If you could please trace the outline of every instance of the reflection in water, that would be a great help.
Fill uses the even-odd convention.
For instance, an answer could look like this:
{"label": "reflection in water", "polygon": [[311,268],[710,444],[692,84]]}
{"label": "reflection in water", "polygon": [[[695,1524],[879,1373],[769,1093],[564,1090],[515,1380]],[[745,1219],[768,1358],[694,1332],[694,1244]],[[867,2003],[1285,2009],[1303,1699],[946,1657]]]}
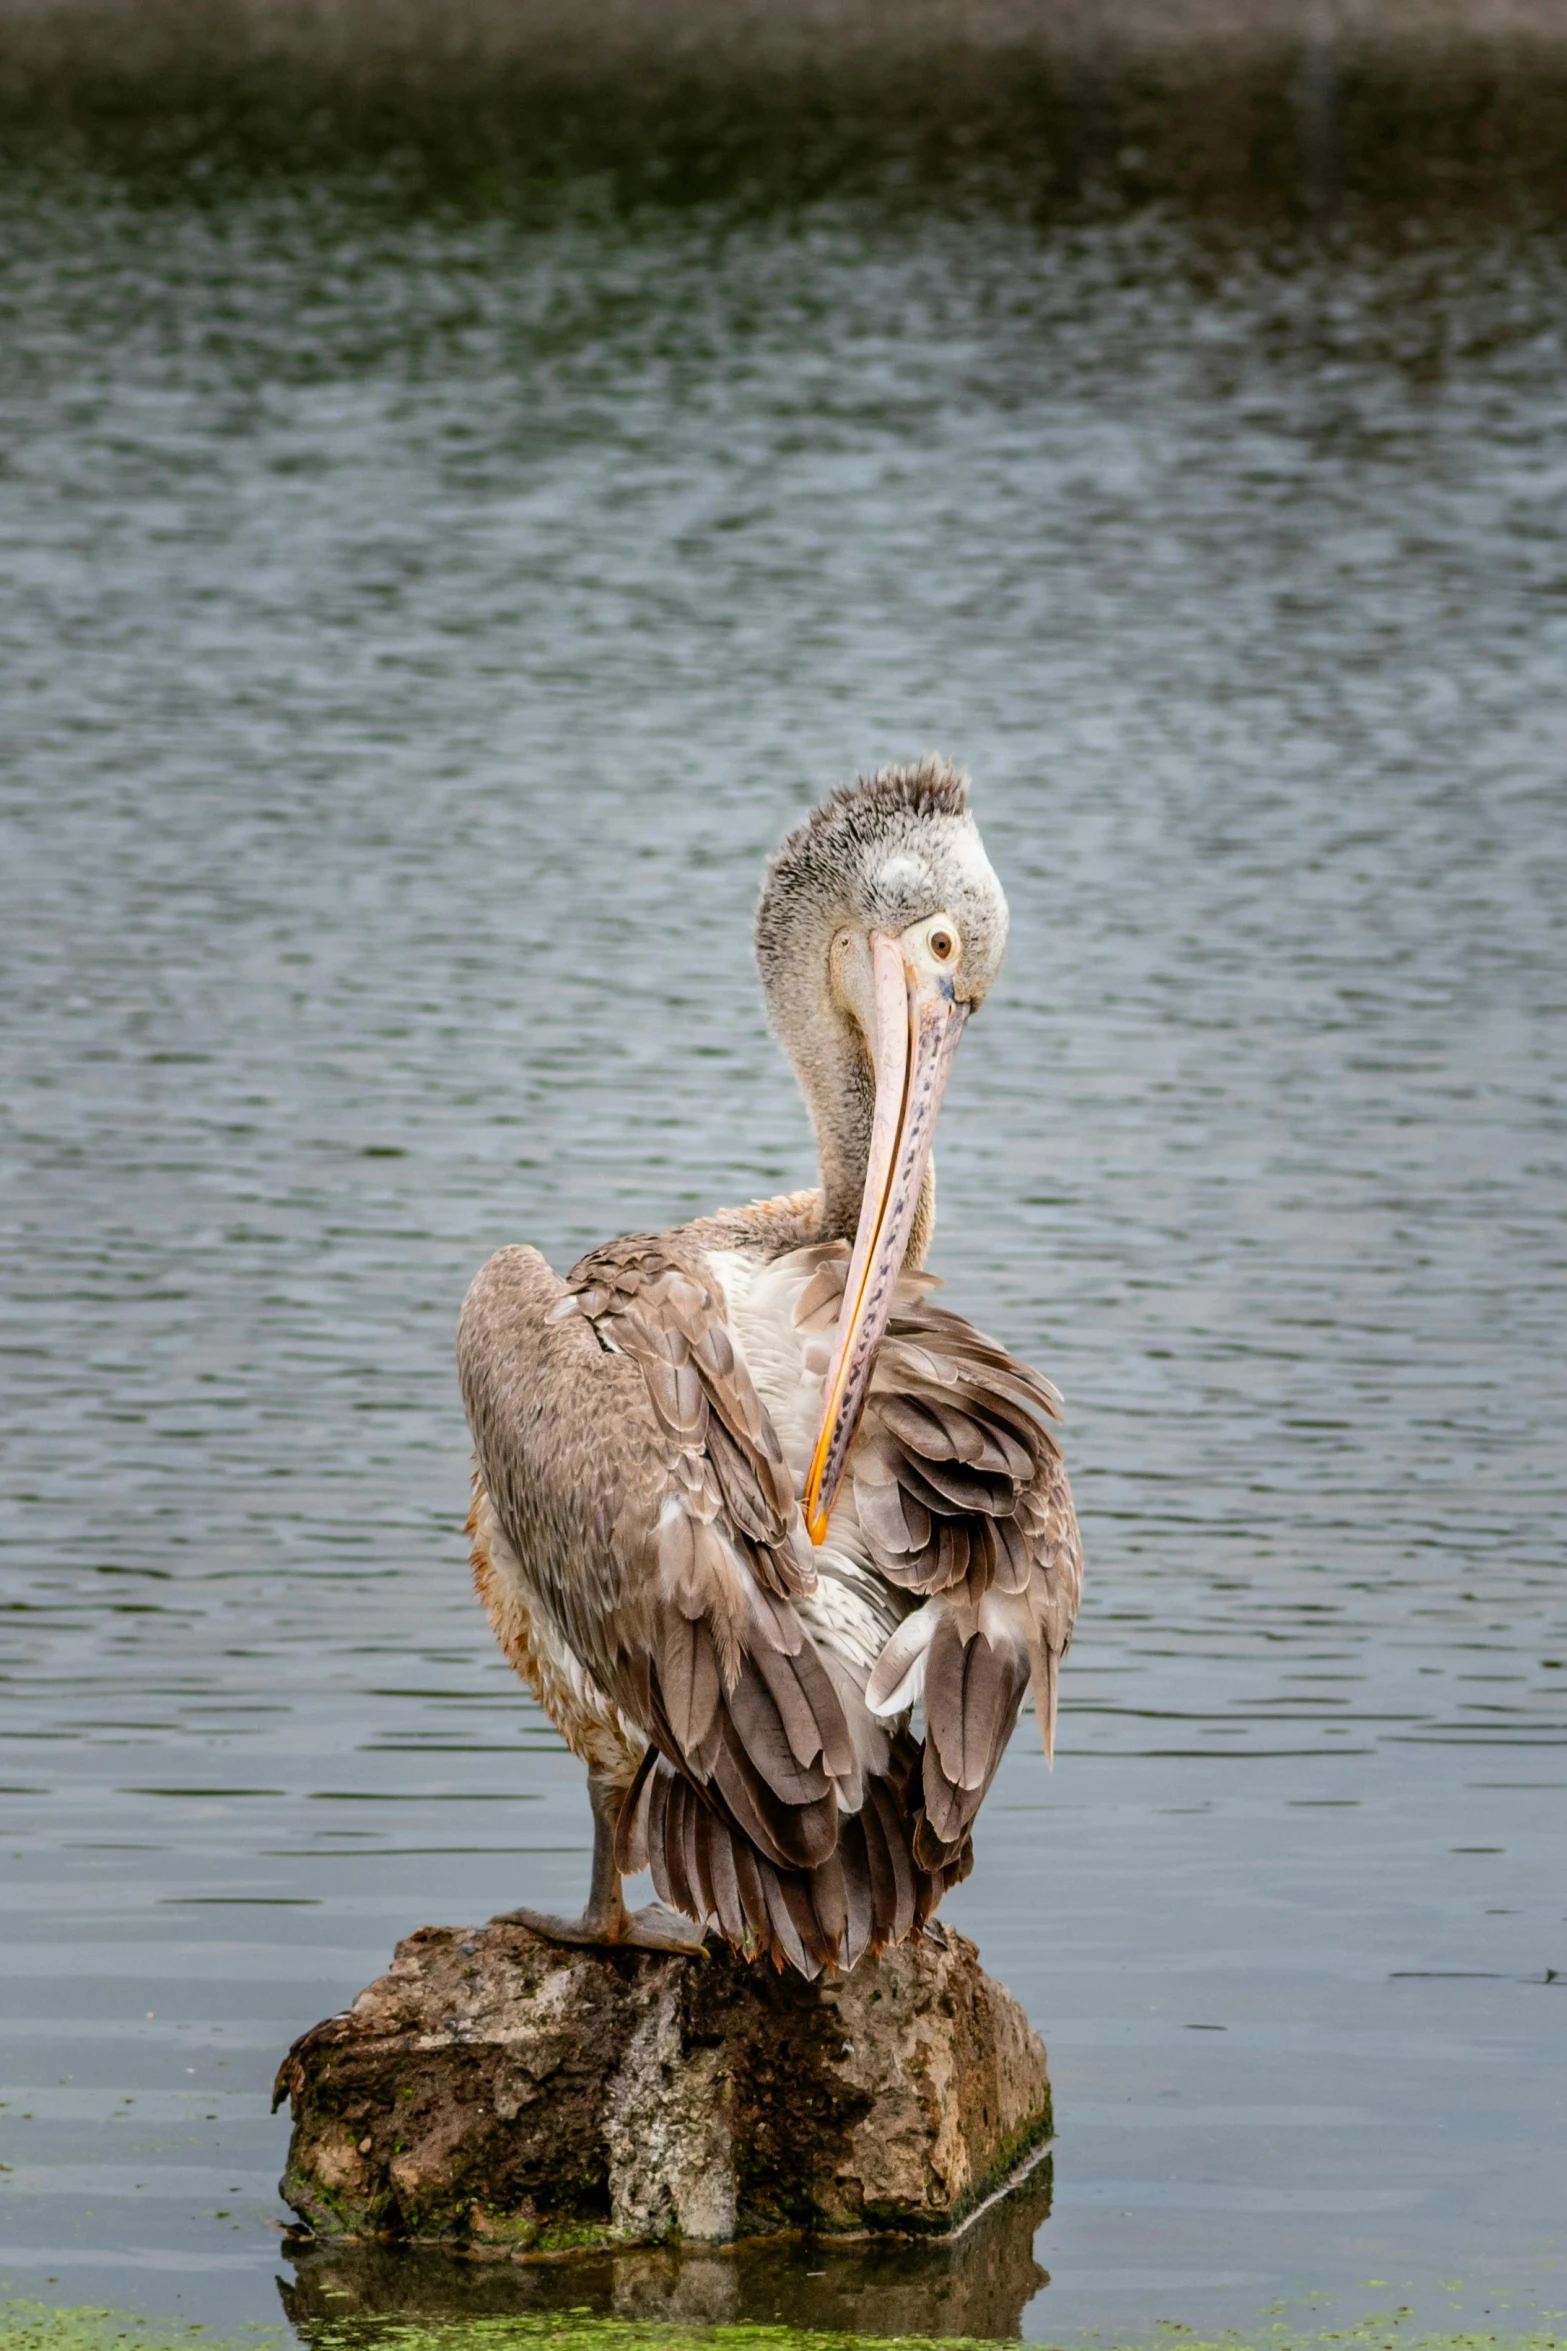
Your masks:
{"label": "reflection in water", "polygon": [[1022,2184],[947,2246],[925,2240],[835,2246],[825,2242],[736,2248],[728,2252],[640,2250],[551,2262],[490,2261],[373,2246],[302,2246],[295,2251],[296,2278],[280,2287],[285,2311],[305,2343],[354,2321],[422,2321],[571,2312],[693,2324],[774,2322],[812,2330],[1009,2340],[1020,2334],[1024,2309],[1048,2279],[1034,2258],[1034,2237],[1051,2210],[1051,2161],[1047,2155]]}
{"label": "reflection in water", "polygon": [[1060,2137],[1027,2334],[1233,2325],[1309,2281],[1329,2322],[1395,2298],[1446,2325],[1449,2277],[1479,2325],[1499,2286],[1545,2299],[1566,2232],[1567,1645],[1562,1530],[1567,649],[1561,51],[1276,46],[1190,59],[929,46],[715,67],[705,50],[624,66],[355,45],[302,52],[125,9],[112,38],[57,10],[0,22],[0,822],[0,1365],[5,1417],[0,1863],[0,2292],[274,2318],[283,2134],[265,2087],[298,2030],[347,2001],[412,1926],[582,1899],[581,1777],[519,1694],[466,1589],[466,1451],[449,1341],[464,1283],[492,1246],[526,1236],[564,1265],[593,1240],[801,1180],[809,1146],[762,1027],[746,943],[759,857],[823,783],[932,744],[962,755],[1015,918],[1010,958],[955,1077],[935,1260],[955,1304],[1059,1380],[1091,1572],[1054,1775],[1017,1739],[952,1911],[1048,2041]]}

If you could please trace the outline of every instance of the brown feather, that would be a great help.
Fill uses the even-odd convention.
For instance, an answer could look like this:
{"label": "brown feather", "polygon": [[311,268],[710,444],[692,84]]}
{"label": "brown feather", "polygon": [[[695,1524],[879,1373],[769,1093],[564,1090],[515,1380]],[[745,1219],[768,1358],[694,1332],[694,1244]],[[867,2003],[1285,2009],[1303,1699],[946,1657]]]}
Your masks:
{"label": "brown feather", "polygon": [[896,1940],[896,1922],[899,1906],[899,1881],[873,1787],[868,1793],[858,1821],[864,1860],[866,1886],[870,1905],[870,1943],[877,1950]]}
{"label": "brown feather", "polygon": [[668,1782],[661,1843],[652,1849],[653,1872],[655,1883],[662,1898],[686,1914],[694,1917],[699,1913],[694,1893],[687,1877],[685,1863],[685,1823],[687,1806],[694,1800],[688,1783],[681,1777],[671,1773]]}
{"label": "brown feather", "polygon": [[994,1579],[999,1590],[1008,1595],[1017,1594],[1027,1589],[1032,1569],[1032,1561],[1025,1532],[1016,1515],[998,1517],[990,1522],[995,1555]]}
{"label": "brown feather", "polygon": [[972,1552],[966,1522],[959,1519],[942,1519],[937,1528],[936,1572],[929,1580],[929,1588],[940,1591],[948,1590],[965,1581],[969,1574]]}
{"label": "brown feather", "polygon": [[920,1870],[932,1876],[943,1877],[956,1848],[939,1838],[927,1813],[922,1808],[917,1817],[912,1842],[913,1859]]}
{"label": "brown feather", "polygon": [[[906,1937],[972,1863],[971,1823],[1010,1732],[1029,1670],[1047,1750],[1082,1572],[1071,1500],[1049,1425],[1058,1405],[1050,1386],[923,1294],[924,1277],[903,1279],[848,1470],[875,1576],[953,1612],[926,1659],[926,1742],[895,1721],[875,1726],[887,1768],[862,1775],[850,1726],[855,1690],[818,1650],[823,1619],[796,1611],[816,1577],[781,1447],[706,1250],[744,1248],[763,1262],[794,1250],[802,1268],[792,1307],[808,1364],[823,1362],[849,1259],[843,1241],[818,1242],[820,1204],[804,1195],[665,1236],[636,1236],[589,1255],[562,1284],[531,1250],[502,1251],[479,1276],[465,1305],[458,1360],[488,1509],[484,1604],[578,1753],[607,1756],[626,1791],[615,1842],[621,1868],[651,1867],[662,1897],[737,1944],[809,1975]],[[501,1578],[507,1546],[541,1635],[531,1639]],[[981,1600],[988,1630],[1016,1621],[1016,1644],[974,1630]],[[562,1644],[580,1666],[550,1674]]]}
{"label": "brown feather", "polygon": [[616,1863],[623,1875],[634,1875],[648,1867],[647,1823],[650,1778],[659,1760],[657,1748],[650,1744],[644,1752],[616,1823]]}
{"label": "brown feather", "polygon": [[955,1786],[961,1779],[964,1750],[964,1702],[965,1648],[961,1632],[951,1610],[942,1614],[927,1650],[924,1683],[927,1777],[932,1757],[938,1758],[948,1782]]}
{"label": "brown feather", "polygon": [[717,1655],[708,1625],[667,1606],[661,1613],[661,1635],[658,1657],[660,1691],[673,1740],[682,1751],[691,1754],[703,1745],[713,1724],[722,1690]]}
{"label": "brown feather", "polygon": [[750,1841],[741,1838],[734,1841],[731,1848],[737,1887],[745,1919],[751,1936],[760,1949],[767,1950],[771,1943],[771,1925],[762,1873],[764,1863]]}
{"label": "brown feather", "polygon": [[782,1601],[781,1597],[762,1590],[752,1592],[752,1648],[766,1644],[783,1655],[796,1656],[804,1645],[805,1635],[799,1619],[794,1610]]}
{"label": "brown feather", "polygon": [[[825,1775],[798,1775],[795,1784],[804,1787],[816,1783],[824,1792],[812,1800],[782,1798],[758,1769],[730,1711],[720,1715],[723,1736],[713,1767],[713,1780],[727,1807],[761,1854],[780,1867],[814,1868],[831,1851],[836,1837],[837,1806]],[[778,1748],[786,1755],[780,1726],[777,1733]]]}
{"label": "brown feather", "polygon": [[706,1450],[732,1523],[755,1543],[767,1543],[776,1537],[780,1515],[772,1492],[763,1490],[753,1460],[749,1460],[717,1414],[709,1418],[705,1434]]}
{"label": "brown feather", "polygon": [[786,1902],[778,1872],[758,1856],[757,1867],[766,1905],[767,1922],[776,1960],[779,1954],[807,1980],[814,1980],[821,1972],[820,1963],[809,1954],[790,1905]]}
{"label": "brown feather", "polygon": [[1032,1688],[1043,1749],[1048,1760],[1053,1763],[1057,1721],[1058,1693],[1058,1654],[1045,1643],[1036,1650],[1033,1661]]}
{"label": "brown feather", "polygon": [[668,1832],[668,1810],[671,1788],[676,1784],[673,1773],[656,1769],[649,1781],[645,1838],[649,1866],[663,1899],[673,1898],[666,1891],[668,1880],[665,1858]]}
{"label": "brown feather", "polygon": [[827,1946],[813,1903],[811,1878],[790,1871],[776,1873],[768,1886],[769,1913],[776,1931],[780,1931],[780,1911],[787,1916],[816,1974],[833,1964],[835,1951]]}
{"label": "brown feather", "polygon": [[690,1915],[703,1923],[714,1914],[715,1905],[708,1859],[709,1843],[706,1828],[708,1812],[697,1791],[688,1785],[685,1811],[683,1855],[686,1879],[694,1899]]}
{"label": "brown feather", "polygon": [[[739,1681],[728,1702],[728,1718],[753,1765],[775,1795],[786,1805],[807,1806],[829,1793],[830,1781],[819,1760],[821,1742],[811,1711],[790,1670],[795,1662],[763,1650],[745,1661]],[[798,1756],[796,1741],[814,1750],[806,1759]]]}
{"label": "brown feather", "polygon": [[843,1939],[849,1925],[849,1904],[841,1851],[836,1851],[812,1873],[809,1880],[810,1898],[820,1937],[819,1948],[829,1965],[838,1965]]}
{"label": "brown feather", "polygon": [[867,1833],[873,1815],[881,1836],[892,1879],[890,1926],[884,1940],[893,1943],[904,1941],[914,1922],[916,1899],[915,1875],[908,1847],[903,1819],[885,1780],[874,1779],[868,1788],[866,1813]]}
{"label": "brown feather", "polygon": [[823,1771],[840,1782],[857,1776],[855,1750],[841,1700],[812,1642],[804,1641],[795,1656],[783,1657],[759,1647],[751,1661],[769,1687],[796,1761],[808,1768],[819,1754]]}
{"label": "brown feather", "polygon": [[917,1458],[945,1456],[953,1450],[940,1411],[933,1405],[928,1407],[911,1393],[886,1390],[878,1385],[867,1408],[867,1420],[880,1426]]}
{"label": "brown feather", "polygon": [[861,1473],[856,1462],[853,1484],[857,1513],[862,1531],[879,1553],[892,1553],[900,1558],[923,1549],[929,1526],[917,1541],[911,1532],[905,1492],[895,1476],[872,1480]]}
{"label": "brown feather", "polygon": [[744,1945],[747,1922],[737,1875],[733,1835],[728,1824],[720,1818],[710,1816],[707,1827],[709,1876],[713,1897],[713,1908],[720,1930],[732,1945]]}
{"label": "brown feather", "polygon": [[[945,1846],[954,1846],[966,1834],[980,1806],[1014,1726],[1028,1678],[1026,1655],[999,1642],[994,1649],[979,1632],[963,1645],[949,1619],[932,1640],[926,1671],[927,1738],[922,1769],[922,1790],[929,1827]],[[916,1846],[917,1856],[928,1867],[927,1850]]]}
{"label": "brown feather", "polygon": [[851,1969],[870,1946],[874,1932],[875,1914],[874,1889],[868,1861],[863,1815],[856,1813],[841,1822],[838,1849],[845,1894],[845,1919],[841,1963],[846,1970]]}
{"label": "brown feather", "polygon": [[958,1461],[922,1454],[915,1458],[908,1455],[902,1475],[906,1480],[911,1469],[922,1483],[914,1489],[937,1509],[978,1510],[993,1515],[1015,1506],[1015,1490],[1009,1477],[989,1474]]}

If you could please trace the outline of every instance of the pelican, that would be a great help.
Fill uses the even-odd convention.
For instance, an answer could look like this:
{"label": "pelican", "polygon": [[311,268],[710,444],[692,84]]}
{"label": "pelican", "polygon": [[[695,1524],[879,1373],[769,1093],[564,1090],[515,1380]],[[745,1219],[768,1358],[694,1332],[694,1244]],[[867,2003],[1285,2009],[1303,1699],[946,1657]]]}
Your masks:
{"label": "pelican", "polygon": [[[586,1770],[595,1831],[590,1897],[580,1919],[519,1910],[501,1914],[563,1943],[691,1951],[714,1932],[738,1951],[813,1978],[919,1933],[972,1863],[972,1827],[1031,1685],[1046,1756],[1053,1755],[1058,1676],[1081,1592],[1081,1551],[1049,1383],[932,1298],[925,1262],[936,1220],[932,1136],[955,1048],[998,974],[1007,935],[1007,905],[968,806],[967,777],[932,757],[842,788],[785,839],[768,867],[755,932],[769,1017],[805,1096],[818,1144],[819,1185],[596,1247],[562,1279],[531,1246],[503,1247],[477,1274],[461,1310],[457,1364],[476,1460],[469,1527],[476,1589],[504,1653]],[[621,1878],[650,1869],[658,1901],[629,1912]]]}

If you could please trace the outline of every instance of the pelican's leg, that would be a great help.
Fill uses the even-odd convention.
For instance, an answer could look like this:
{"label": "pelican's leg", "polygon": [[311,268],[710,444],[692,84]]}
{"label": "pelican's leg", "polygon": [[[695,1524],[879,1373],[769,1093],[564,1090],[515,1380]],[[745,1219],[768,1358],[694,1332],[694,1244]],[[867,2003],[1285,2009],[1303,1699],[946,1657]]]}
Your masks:
{"label": "pelican's leg", "polygon": [[581,1917],[575,1920],[522,1908],[499,1914],[493,1923],[518,1923],[549,1939],[573,1945],[635,1948],[684,1953],[704,1953],[702,1931],[689,1919],[656,1901],[633,1913],[625,1908],[615,1856],[615,1833],[626,1790],[622,1781],[589,1765],[588,1785],[594,1823],[594,1847],[589,1901]]}

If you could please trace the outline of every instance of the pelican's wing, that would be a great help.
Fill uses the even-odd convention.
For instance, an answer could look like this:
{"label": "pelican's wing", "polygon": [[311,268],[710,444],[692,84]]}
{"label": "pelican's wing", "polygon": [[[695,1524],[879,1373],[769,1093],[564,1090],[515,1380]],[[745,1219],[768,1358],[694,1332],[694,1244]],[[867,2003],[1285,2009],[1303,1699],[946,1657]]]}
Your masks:
{"label": "pelican's wing", "polygon": [[917,1750],[866,1717],[855,1740],[840,1691],[792,1604],[815,1580],[811,1553],[776,1436],[727,1330],[723,1297],[699,1252],[648,1236],[593,1252],[561,1283],[533,1250],[504,1250],[481,1271],[463,1308],[458,1364],[481,1471],[504,1532],[542,1606],[583,1668],[652,1742],[620,1824],[623,1867],[650,1866],[662,1897],[745,1948],[772,1952],[809,1974],[905,1933],[936,1904],[947,1871],[917,1869],[910,1851]]}
{"label": "pelican's wing", "polygon": [[935,1307],[910,1284],[879,1351],[866,1409],[848,1465],[860,1527],[880,1572],[924,1600],[893,1633],[870,1679],[867,1697],[876,1712],[895,1716],[923,1695],[926,1731],[914,1855],[924,1866],[949,1869],[958,1862],[1031,1680],[1044,1748],[1053,1753],[1059,1664],[1067,1649],[1081,1593],[1081,1550],[1070,1490],[1052,1431],[1059,1401],[1049,1384],[956,1316]]}

